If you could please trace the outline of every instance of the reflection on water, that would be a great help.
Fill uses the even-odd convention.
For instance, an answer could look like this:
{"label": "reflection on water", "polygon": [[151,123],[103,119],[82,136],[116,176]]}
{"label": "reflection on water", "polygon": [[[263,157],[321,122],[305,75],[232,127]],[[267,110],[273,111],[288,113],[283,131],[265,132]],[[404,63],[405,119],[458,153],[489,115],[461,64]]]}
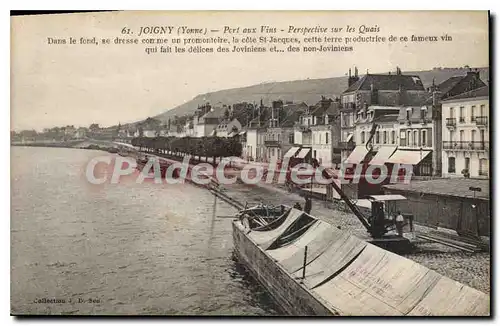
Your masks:
{"label": "reflection on water", "polygon": [[101,156],[103,152],[67,149],[13,147],[12,152],[11,181],[12,185],[11,250],[11,313],[16,314],[177,314],[273,315],[278,313],[268,293],[248,275],[244,268],[233,257],[232,233],[230,219],[213,219],[214,215],[231,215],[235,211],[224,203],[218,202],[214,213],[214,198],[206,191],[188,184],[178,185],[157,185],[150,183],[125,182],[117,185],[90,186],[83,177],[85,165],[92,157]]}

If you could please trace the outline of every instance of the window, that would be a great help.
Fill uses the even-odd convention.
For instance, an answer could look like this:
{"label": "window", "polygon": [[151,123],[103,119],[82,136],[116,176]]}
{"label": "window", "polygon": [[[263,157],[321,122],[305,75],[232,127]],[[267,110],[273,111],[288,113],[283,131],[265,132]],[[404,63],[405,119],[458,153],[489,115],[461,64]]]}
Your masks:
{"label": "window", "polygon": [[414,130],[413,133],[413,144],[414,146],[418,146],[419,144],[419,132],[416,130]]}
{"label": "window", "polygon": [[294,144],[294,134],[292,133],[288,135],[288,141],[290,144]]}
{"label": "window", "polygon": [[455,173],[455,157],[449,157],[448,160],[448,173]]}
{"label": "window", "polygon": [[480,108],[480,116],[485,116],[485,105],[481,105]]}
{"label": "window", "polygon": [[365,133],[363,130],[361,133],[361,144],[364,144],[365,142]]}
{"label": "window", "polygon": [[380,143],[380,132],[378,131],[376,131],[376,142],[377,144]]}
{"label": "window", "polygon": [[406,114],[406,120],[410,120],[410,113],[411,113],[410,109],[407,109]]}
{"label": "window", "polygon": [[454,108],[452,107],[450,107],[449,116],[449,118],[454,118]]}
{"label": "window", "polygon": [[412,143],[411,138],[412,140],[411,136],[412,134],[410,130],[408,130],[407,133],[407,146],[411,146]]}
{"label": "window", "polygon": [[476,130],[471,130],[471,142],[474,142],[476,137]]}
{"label": "window", "polygon": [[488,176],[488,160],[484,158],[479,160],[479,175],[482,176]]}
{"label": "window", "polygon": [[396,143],[396,140],[395,131],[391,131],[391,143],[394,144]]}
{"label": "window", "polygon": [[471,158],[467,157],[465,159],[465,168],[466,170],[470,170],[470,159]]}
{"label": "window", "polygon": [[459,137],[460,135],[460,142],[463,142],[464,140],[464,130],[460,130]]}
{"label": "window", "polygon": [[475,122],[475,116],[476,106],[472,105],[474,106],[471,106],[471,122]]}
{"label": "window", "polygon": [[459,121],[460,123],[464,123],[465,121],[465,107],[461,106],[463,107],[460,107],[459,116]]}
{"label": "window", "polygon": [[329,134],[327,131],[326,136],[326,138],[325,139],[327,145],[329,142]]}
{"label": "window", "polygon": [[453,130],[450,130],[449,135],[450,135],[449,137],[450,141],[454,141],[455,140],[454,137],[455,139],[455,134]]}
{"label": "window", "polygon": [[407,141],[406,138],[406,133],[405,131],[401,131],[400,134],[400,146],[406,146]]}
{"label": "window", "polygon": [[421,142],[422,146],[426,146],[427,144],[427,132],[426,130],[422,130],[421,133]]}
{"label": "window", "polygon": [[485,141],[485,132],[484,130],[480,130],[480,140],[483,144]]}
{"label": "window", "polygon": [[427,114],[427,109],[426,107],[422,107],[420,113],[420,119],[425,120],[426,112]]}
{"label": "window", "polygon": [[385,131],[383,131],[383,144],[386,144],[387,142],[387,132]]}

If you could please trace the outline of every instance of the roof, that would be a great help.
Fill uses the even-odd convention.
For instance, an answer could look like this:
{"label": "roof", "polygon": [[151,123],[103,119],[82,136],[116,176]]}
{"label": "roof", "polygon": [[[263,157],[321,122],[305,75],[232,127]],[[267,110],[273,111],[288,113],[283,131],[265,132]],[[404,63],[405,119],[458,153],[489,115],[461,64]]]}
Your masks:
{"label": "roof", "polygon": [[488,97],[489,95],[489,86],[484,86],[474,90],[462,93],[458,95],[448,98],[442,102],[450,102],[455,100],[472,98],[481,97]]}
{"label": "roof", "polygon": [[374,201],[386,201],[403,200],[407,200],[407,198],[401,195],[396,194],[394,195],[375,195],[369,196],[369,199],[371,199]]}
{"label": "roof", "polygon": [[376,119],[376,123],[391,122],[395,122],[398,120],[399,116],[399,114],[385,114],[387,115],[380,116]]}
{"label": "roof", "polygon": [[383,188],[391,190],[397,190],[413,192],[418,192],[424,194],[431,194],[467,198],[473,198],[473,192],[469,190],[469,187],[479,187],[483,190],[480,192],[476,192],[476,197],[485,200],[489,200],[490,194],[489,180],[457,178],[457,179],[452,178],[450,179],[439,179],[424,181],[412,181],[408,184],[399,183],[383,186]]}
{"label": "roof", "polygon": [[210,118],[217,118],[217,119],[223,116],[223,115],[225,108],[221,107],[215,107],[210,111],[208,112],[199,119],[199,122],[203,122],[205,119]]}
{"label": "roof", "polygon": [[325,113],[331,115],[333,115],[338,114],[341,107],[341,103],[339,102],[332,102],[330,106],[328,108]]}
{"label": "roof", "polygon": [[414,75],[382,74],[369,74],[365,75],[352,85],[345,91],[342,93],[347,93],[352,92],[358,90],[371,90],[372,83],[375,90],[399,90],[400,86],[406,90],[425,90],[422,82],[419,76]]}
{"label": "roof", "polygon": [[297,110],[293,110],[295,111],[291,111],[282,122],[279,127],[283,128],[286,127],[293,127],[303,113],[303,111]]}
{"label": "roof", "polygon": [[311,114],[315,116],[322,116],[326,114],[327,113],[333,115],[337,114],[340,111],[338,111],[340,108],[340,104],[341,103],[332,101],[328,106],[324,105],[320,105],[322,104],[321,100],[316,106],[316,108]]}
{"label": "roof", "polygon": [[463,75],[459,76],[454,76],[447,79],[437,86],[440,92],[442,92],[443,95],[447,93],[459,83],[462,79],[466,77],[466,75]]}
{"label": "roof", "polygon": [[307,104],[305,102],[301,102],[299,103],[291,103],[285,104],[283,105],[283,109],[290,110],[301,110],[305,108],[307,108]]}
{"label": "roof", "polygon": [[[437,86],[437,90],[440,92],[439,99],[446,99],[457,96],[462,93],[466,92],[472,88],[479,89],[487,86],[486,84],[479,79],[479,74],[476,72],[468,72],[464,75],[460,75],[451,77],[443,82]],[[487,96],[486,94],[481,96]]]}

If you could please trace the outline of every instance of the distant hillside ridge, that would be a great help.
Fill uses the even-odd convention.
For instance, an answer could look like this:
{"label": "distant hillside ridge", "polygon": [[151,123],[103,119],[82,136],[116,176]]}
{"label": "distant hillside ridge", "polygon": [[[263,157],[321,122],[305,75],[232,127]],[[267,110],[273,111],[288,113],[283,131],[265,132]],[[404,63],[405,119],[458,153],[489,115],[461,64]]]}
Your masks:
{"label": "distant hillside ridge", "polygon": [[[158,115],[154,117],[164,122],[175,115],[180,116],[194,113],[197,107],[208,102],[213,106],[230,105],[240,102],[254,103],[259,104],[262,98],[264,105],[270,105],[271,101],[280,99],[283,101],[304,102],[309,105],[313,105],[319,101],[322,95],[333,98],[341,95],[341,93],[347,89],[347,76],[319,79],[310,79],[290,81],[265,83],[244,87],[222,90],[199,95],[187,102]],[[433,81],[438,84],[453,76],[466,74],[469,68],[434,68],[433,70],[417,71],[403,71],[402,73],[406,75],[418,75],[426,88],[430,86]],[[488,67],[477,68],[480,72],[481,79],[487,84],[489,80],[489,68]]]}

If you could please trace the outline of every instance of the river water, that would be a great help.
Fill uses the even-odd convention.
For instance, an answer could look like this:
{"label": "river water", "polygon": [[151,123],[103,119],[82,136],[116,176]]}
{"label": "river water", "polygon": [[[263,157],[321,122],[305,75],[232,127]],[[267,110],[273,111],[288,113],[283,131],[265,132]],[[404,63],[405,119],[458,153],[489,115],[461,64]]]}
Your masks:
{"label": "river water", "polygon": [[151,183],[138,184],[131,181],[118,184],[90,185],[84,177],[84,169],[92,157],[112,154],[88,150],[26,147],[12,147],[11,155],[11,314],[180,314],[253,315],[274,315],[279,313],[270,296],[234,259],[232,237],[231,220],[223,217],[235,213],[234,209],[218,201],[214,212],[214,198],[207,191],[188,184],[178,185],[158,185]]}

